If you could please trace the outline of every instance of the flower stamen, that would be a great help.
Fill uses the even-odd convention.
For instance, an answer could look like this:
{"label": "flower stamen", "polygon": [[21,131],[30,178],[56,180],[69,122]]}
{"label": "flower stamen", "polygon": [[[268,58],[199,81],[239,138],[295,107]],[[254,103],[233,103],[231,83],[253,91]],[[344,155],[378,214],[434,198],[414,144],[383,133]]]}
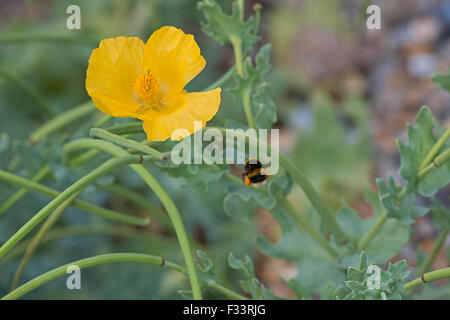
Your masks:
{"label": "flower stamen", "polygon": [[155,100],[156,94],[159,90],[159,84],[150,69],[146,69],[144,74],[140,75],[136,80],[135,85],[135,91],[138,95],[142,102],[146,102],[150,103]]}

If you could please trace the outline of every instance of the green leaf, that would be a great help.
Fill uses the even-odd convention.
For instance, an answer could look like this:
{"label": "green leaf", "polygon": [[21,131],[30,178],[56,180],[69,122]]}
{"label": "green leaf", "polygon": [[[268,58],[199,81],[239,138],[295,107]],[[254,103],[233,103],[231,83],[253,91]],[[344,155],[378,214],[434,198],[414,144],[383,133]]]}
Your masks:
{"label": "green leaf", "polygon": [[270,178],[267,184],[261,187],[254,187],[256,188],[233,185],[228,188],[228,194],[225,196],[223,204],[225,213],[234,219],[242,222],[249,223],[251,220],[252,215],[257,209],[262,208],[269,210],[273,209],[275,207],[276,203],[275,193],[280,189],[287,193],[289,192],[292,185],[291,179],[283,171],[275,176]]}
{"label": "green leaf", "polygon": [[[413,193],[418,192],[426,197],[432,195],[439,189],[450,183],[450,163],[447,162],[438,167],[434,168],[421,179],[417,180],[417,174],[422,163],[428,154],[444,131],[443,127],[436,121],[429,108],[424,105],[419,112],[416,118],[416,127],[408,125],[408,141],[407,145],[397,140],[400,153],[401,161],[401,165],[399,173],[406,181],[406,188],[408,193]],[[440,149],[448,148],[449,144],[447,143]]]}
{"label": "green leaf", "polygon": [[311,299],[310,293],[309,292],[307,288],[297,281],[297,279],[293,278],[292,279],[286,280],[284,280],[289,287],[296,295],[298,299],[302,299],[303,300],[307,299]]}
{"label": "green leaf", "polygon": [[239,270],[244,274],[247,280],[242,280],[239,282],[243,290],[251,295],[253,299],[274,299],[275,297],[272,291],[268,289],[255,277],[253,263],[248,255],[245,256],[244,261],[236,257],[230,252],[228,259],[228,263],[230,267],[234,269]]}
{"label": "green leaf", "polygon": [[200,278],[204,281],[208,281],[210,280],[217,281],[218,277],[216,272],[213,267],[213,263],[212,262],[206,253],[200,250],[197,250],[197,256],[199,259],[198,263],[196,260],[196,263],[197,267],[200,272],[199,273]]}
{"label": "green leaf", "polygon": [[228,90],[237,97],[239,97],[249,92],[251,96],[251,106],[256,128],[262,128],[267,129],[271,127],[273,123],[277,121],[276,107],[269,94],[269,84],[264,80],[264,76],[271,68],[270,59],[271,45],[266,43],[259,51],[255,58],[255,67],[253,67],[252,59],[248,57],[243,61],[244,76],[236,75],[237,86]]}
{"label": "green leaf", "polygon": [[433,219],[433,222],[437,228],[443,228],[450,229],[450,209],[445,206],[439,202],[436,198],[432,198],[432,207],[430,207],[430,211],[432,215]]}
{"label": "green leaf", "polygon": [[241,20],[241,16],[244,16],[236,0],[232,5],[232,12],[230,16],[224,13],[218,3],[214,0],[204,0],[198,3],[198,9],[203,12],[207,23],[202,22],[201,24],[204,32],[218,41],[222,44],[230,43],[232,37],[236,37],[240,39],[244,53],[249,52],[252,47],[260,38],[255,34],[257,30],[255,30],[256,26],[254,17],[252,16],[246,21]]}
{"label": "green leaf", "polygon": [[345,298],[350,292],[350,291],[347,287],[343,285],[339,285],[337,286],[332,283],[330,283],[324,287],[321,292],[321,299],[324,300],[341,300]]}
{"label": "green leaf", "polygon": [[425,215],[429,209],[423,207],[416,204],[416,196],[413,194],[407,194],[403,197],[399,194],[402,192],[402,188],[396,185],[394,180],[391,176],[387,185],[382,179],[377,179],[376,183],[379,189],[379,194],[383,204],[388,213],[388,217],[391,217],[397,219],[405,224],[409,224],[413,222],[415,218]]}
{"label": "green leaf", "polygon": [[[351,292],[347,294],[346,299],[358,300],[362,299],[367,300],[381,300],[389,299],[392,300],[401,299],[404,289],[404,285],[407,281],[410,272],[406,270],[407,265],[405,259],[394,264],[389,264],[387,271],[379,269],[379,273],[375,270],[380,267],[368,265],[367,257],[363,251],[360,256],[360,268],[349,267],[347,272],[349,280],[344,283]],[[373,270],[374,271],[369,273],[369,270]],[[351,275],[353,279],[349,279]]]}
{"label": "green leaf", "polygon": [[299,271],[295,279],[299,285],[307,288],[308,292],[320,292],[322,288],[330,283],[337,285],[343,282],[345,275],[343,271],[338,267],[334,258],[324,249],[308,234],[300,230],[297,226],[297,224],[281,207],[277,205],[270,211],[279,224],[282,230],[282,236],[276,244],[272,243],[263,237],[257,238],[257,243],[260,249],[266,254],[270,256],[286,260],[295,263]]}
{"label": "green leaf", "polygon": [[[374,263],[381,264],[385,263],[396,254],[405,246],[409,239],[409,226],[402,223],[396,219],[388,218],[384,223],[365,250],[364,255]],[[357,248],[357,243],[369,232],[379,219],[379,215],[375,215],[367,219],[361,219],[354,210],[348,207],[345,205],[339,210],[337,218],[338,224],[345,230],[350,242],[353,248]],[[341,257],[339,264],[343,267],[347,267],[351,265],[355,265],[360,259],[360,254],[355,250],[348,252],[341,249]],[[359,267],[363,270],[367,265]],[[349,278],[351,281],[356,279]]]}
{"label": "green leaf", "polygon": [[432,79],[439,88],[446,90],[450,92],[450,69],[449,67],[447,74],[441,73],[436,73],[432,75]]}

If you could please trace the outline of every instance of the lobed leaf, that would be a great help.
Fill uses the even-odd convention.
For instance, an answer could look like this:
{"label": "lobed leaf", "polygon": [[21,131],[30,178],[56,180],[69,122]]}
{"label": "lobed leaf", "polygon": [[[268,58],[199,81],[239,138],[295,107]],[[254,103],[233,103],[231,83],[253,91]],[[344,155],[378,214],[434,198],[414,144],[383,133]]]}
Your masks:
{"label": "lobed leaf", "polygon": [[254,44],[259,41],[260,37],[256,35],[256,25],[254,17],[252,16],[246,21],[241,20],[243,13],[236,0],[233,2],[231,15],[225,14],[219,4],[214,0],[203,0],[198,3],[198,9],[203,12],[206,22],[201,22],[202,27],[204,32],[222,44],[230,43],[232,37],[240,39],[244,53],[249,52]]}

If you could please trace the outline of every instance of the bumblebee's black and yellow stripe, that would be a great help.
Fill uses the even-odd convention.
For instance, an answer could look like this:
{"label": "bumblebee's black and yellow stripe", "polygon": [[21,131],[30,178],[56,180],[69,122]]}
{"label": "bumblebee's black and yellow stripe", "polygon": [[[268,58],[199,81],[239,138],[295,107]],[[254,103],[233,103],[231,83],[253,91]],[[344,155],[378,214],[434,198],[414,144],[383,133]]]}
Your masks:
{"label": "bumblebee's black and yellow stripe", "polygon": [[269,177],[264,168],[262,168],[262,164],[257,160],[253,159],[248,159],[245,164],[244,168],[245,172],[242,174],[242,178],[243,182],[244,183],[248,186],[252,185],[253,186],[260,186],[267,182],[267,180]]}

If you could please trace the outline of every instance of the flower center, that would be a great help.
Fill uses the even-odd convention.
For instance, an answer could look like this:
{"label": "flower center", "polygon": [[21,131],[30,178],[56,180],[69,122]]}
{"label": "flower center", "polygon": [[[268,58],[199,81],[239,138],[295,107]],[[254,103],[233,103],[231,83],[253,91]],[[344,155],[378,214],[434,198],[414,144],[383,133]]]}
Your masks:
{"label": "flower center", "polygon": [[142,102],[147,102],[147,103],[155,101],[156,94],[159,90],[159,84],[150,69],[146,69],[144,74],[142,74],[136,79],[135,86],[135,91],[138,95]]}

